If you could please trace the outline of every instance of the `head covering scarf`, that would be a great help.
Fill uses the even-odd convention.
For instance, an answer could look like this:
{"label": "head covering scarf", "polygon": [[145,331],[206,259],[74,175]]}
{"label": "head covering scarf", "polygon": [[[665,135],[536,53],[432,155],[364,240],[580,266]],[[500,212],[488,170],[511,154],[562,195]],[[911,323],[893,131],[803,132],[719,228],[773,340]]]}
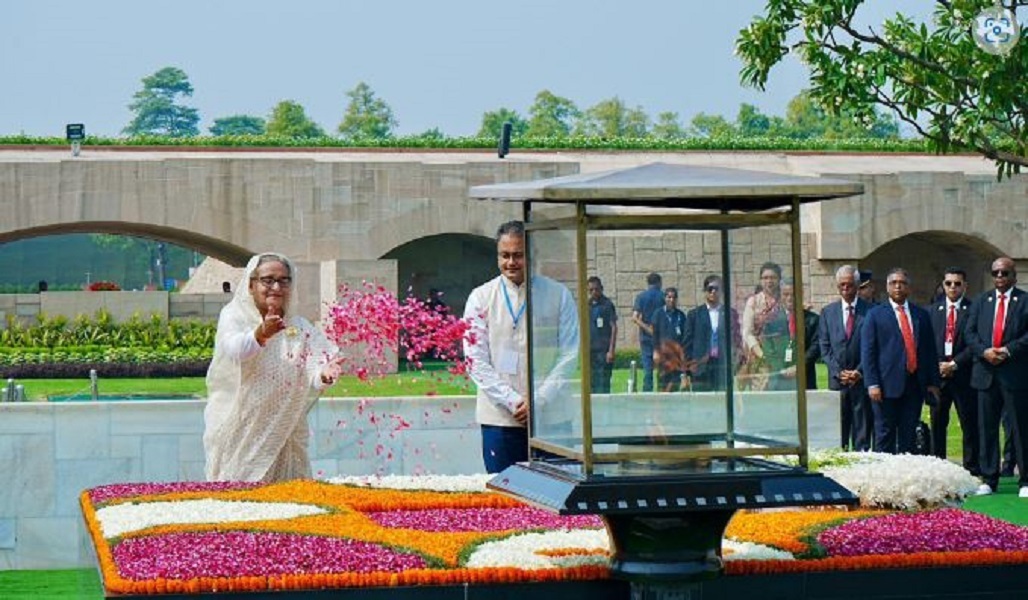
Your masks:
{"label": "head covering scarf", "polygon": [[[230,302],[220,312],[213,357],[207,376],[208,403],[205,412],[204,444],[206,455],[207,480],[270,481],[311,477],[307,448],[309,433],[306,416],[322,389],[319,373],[338,350],[322,333],[302,317],[289,314],[289,308],[297,302],[291,291],[295,288],[296,270],[286,257],[271,252],[251,257]],[[294,281],[283,308],[286,329],[271,337],[263,348],[257,343],[254,333],[263,320],[251,292],[251,281],[262,259],[268,257],[285,265]]]}

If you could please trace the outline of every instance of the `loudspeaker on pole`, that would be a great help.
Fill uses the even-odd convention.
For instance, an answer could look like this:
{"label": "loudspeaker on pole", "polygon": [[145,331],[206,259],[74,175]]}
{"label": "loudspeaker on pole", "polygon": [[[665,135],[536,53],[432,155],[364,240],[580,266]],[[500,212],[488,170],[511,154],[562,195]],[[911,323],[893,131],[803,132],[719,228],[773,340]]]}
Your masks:
{"label": "loudspeaker on pole", "polygon": [[498,157],[502,159],[509,153],[512,128],[512,123],[508,121],[503,124],[498,147]]}

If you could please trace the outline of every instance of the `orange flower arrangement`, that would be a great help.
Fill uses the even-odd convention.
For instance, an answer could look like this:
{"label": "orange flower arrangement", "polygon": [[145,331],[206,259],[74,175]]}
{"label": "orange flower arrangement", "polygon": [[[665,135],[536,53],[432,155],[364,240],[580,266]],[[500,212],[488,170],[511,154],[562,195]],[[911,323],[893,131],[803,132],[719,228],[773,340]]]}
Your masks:
{"label": "orange flower arrangement", "polygon": [[889,514],[889,511],[859,510],[855,511],[828,509],[830,510],[797,510],[773,512],[740,511],[735,514],[725,531],[726,537],[763,544],[798,554],[802,554],[811,550],[806,540],[813,530],[852,519]]}

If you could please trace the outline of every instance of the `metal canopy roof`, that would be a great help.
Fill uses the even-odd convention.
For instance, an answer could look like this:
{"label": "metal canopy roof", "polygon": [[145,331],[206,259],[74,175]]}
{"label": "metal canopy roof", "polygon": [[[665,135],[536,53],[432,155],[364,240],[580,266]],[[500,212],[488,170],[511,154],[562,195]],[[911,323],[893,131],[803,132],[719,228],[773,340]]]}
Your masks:
{"label": "metal canopy roof", "polygon": [[638,205],[662,205],[683,208],[714,208],[726,210],[764,210],[791,205],[793,198],[799,198],[800,202],[810,202],[864,193],[864,184],[838,179],[799,176],[726,168],[653,163],[630,168],[531,181],[475,186],[468,192],[472,198],[514,201],[537,201],[563,203]]}

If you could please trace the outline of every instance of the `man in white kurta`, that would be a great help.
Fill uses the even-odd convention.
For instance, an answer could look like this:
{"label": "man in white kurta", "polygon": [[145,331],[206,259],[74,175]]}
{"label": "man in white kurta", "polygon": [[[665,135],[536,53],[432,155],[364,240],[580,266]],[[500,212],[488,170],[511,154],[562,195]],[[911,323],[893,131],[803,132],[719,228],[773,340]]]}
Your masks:
{"label": "man in white kurta", "polygon": [[[536,427],[542,430],[570,424],[567,398],[569,377],[577,365],[578,351],[578,322],[573,298],[565,286],[549,278],[535,275],[531,281],[533,299],[532,312],[536,366],[535,394],[530,394],[528,389],[525,263],[523,224],[517,220],[501,225],[497,235],[499,276],[474,289],[469,296],[464,314],[472,326],[464,343],[465,354],[470,360],[470,375],[477,387],[476,420],[481,425],[483,440],[483,459],[488,473],[499,472],[511,465],[528,459],[528,439],[527,430],[529,397],[535,402]],[[554,357],[546,363],[542,355]]]}

